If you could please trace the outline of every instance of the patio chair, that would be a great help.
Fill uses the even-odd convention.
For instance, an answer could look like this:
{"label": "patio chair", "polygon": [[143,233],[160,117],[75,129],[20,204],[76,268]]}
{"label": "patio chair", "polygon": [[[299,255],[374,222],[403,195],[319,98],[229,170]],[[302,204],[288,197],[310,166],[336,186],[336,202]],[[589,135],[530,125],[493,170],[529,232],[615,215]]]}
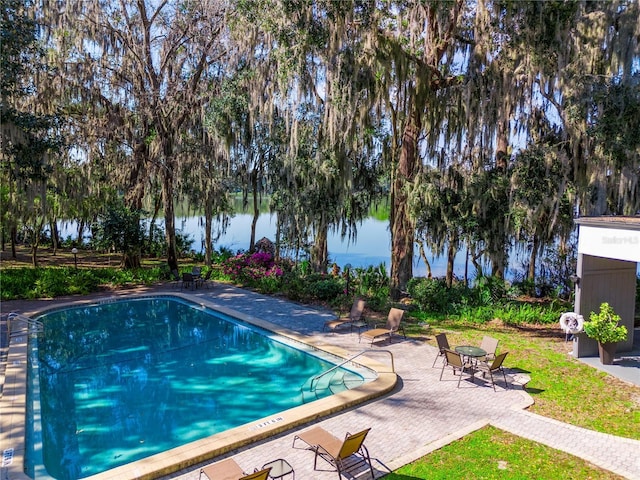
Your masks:
{"label": "patio chair", "polygon": [[363,312],[366,304],[364,300],[360,298],[355,298],[348,317],[345,317],[334,320],[331,320],[324,323],[323,330],[329,329],[332,330],[345,326],[350,326],[353,330],[353,325],[362,321]]}
{"label": "patio chair", "polygon": [[179,273],[177,269],[173,269],[175,270],[171,270],[171,275],[173,283],[176,287],[181,282],[181,278]]}
{"label": "patio chair", "polygon": [[352,472],[366,465],[369,469],[372,479],[375,478],[371,461],[368,451],[364,444],[365,439],[371,428],[369,428],[354,434],[346,434],[344,440],[341,440],[325,430],[321,427],[315,427],[307,431],[298,434],[294,437],[293,446],[295,449],[296,440],[301,440],[308,445],[308,449],[313,450],[315,454],[314,461],[314,470],[317,470],[317,461],[319,457],[323,459],[331,465],[337,472],[339,480],[343,472]]}
{"label": "patio chair", "polygon": [[203,475],[210,480],[267,480],[271,469],[269,468],[263,469],[250,474],[245,474],[241,467],[231,458],[229,458],[210,465],[202,468],[201,467],[199,479],[201,479]]}
{"label": "patio chair", "polygon": [[485,377],[486,373],[489,373],[490,378],[494,391],[496,391],[494,377],[494,373],[501,372],[503,375],[505,383],[505,388],[508,389],[508,383],[505,370],[504,371],[503,364],[504,360],[508,353],[509,352],[504,352],[495,357],[495,358],[490,365],[488,362],[479,362],[477,366],[477,371],[482,371],[483,377]]}
{"label": "patio chair", "polygon": [[445,333],[441,333],[436,335],[436,339],[438,347],[438,353],[435,358],[433,363],[432,368],[434,368],[438,359],[442,357],[442,361],[446,363],[445,352],[446,349],[450,349],[450,344],[449,346],[448,340]]}
{"label": "patio chair", "polygon": [[456,371],[460,371],[457,387],[459,388],[462,379],[463,373],[467,370],[473,382],[474,380],[474,373],[473,364],[469,361],[465,361],[462,356],[458,353],[449,349],[445,349],[445,360],[443,364],[440,376],[440,382],[442,379],[445,368],[452,367],[454,376],[456,373]]}
{"label": "patio chair", "polygon": [[487,352],[486,356],[477,360],[483,361],[487,361],[492,360],[496,357],[496,353],[499,341],[492,337],[484,336],[481,343],[480,347]]}
{"label": "patio chair", "polygon": [[182,279],[181,290],[184,288],[191,287],[192,289],[195,288],[195,280],[193,274],[184,272],[182,275]]}
{"label": "patio chair", "polygon": [[201,267],[195,266],[191,268],[193,269],[192,270],[191,273],[193,276],[194,277],[200,277],[201,275]]}
{"label": "patio chair", "polygon": [[387,323],[385,328],[376,328],[363,332],[360,336],[360,342],[363,337],[371,340],[371,346],[375,340],[379,338],[387,337],[390,341],[392,336],[401,330],[403,335],[406,339],[404,328],[401,324],[402,319],[404,314],[404,310],[395,308],[391,308],[388,315]]}
{"label": "patio chair", "polygon": [[196,288],[199,286],[206,286],[207,289],[208,287],[209,281],[213,272],[210,268],[205,275],[204,277],[198,278],[195,279],[196,284]]}

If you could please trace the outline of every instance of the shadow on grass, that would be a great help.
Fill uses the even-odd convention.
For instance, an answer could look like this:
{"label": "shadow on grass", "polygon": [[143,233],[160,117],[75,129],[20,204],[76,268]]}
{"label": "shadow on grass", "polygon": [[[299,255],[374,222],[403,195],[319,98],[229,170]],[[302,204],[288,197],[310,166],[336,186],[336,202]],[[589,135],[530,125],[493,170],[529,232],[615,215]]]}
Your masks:
{"label": "shadow on grass", "polygon": [[524,391],[532,395],[543,393],[546,390],[542,389],[527,387],[526,387],[525,386]]}
{"label": "shadow on grass", "polygon": [[385,480],[417,480],[417,479],[421,480],[425,477],[418,477],[400,474],[392,473],[389,474],[382,477]]}

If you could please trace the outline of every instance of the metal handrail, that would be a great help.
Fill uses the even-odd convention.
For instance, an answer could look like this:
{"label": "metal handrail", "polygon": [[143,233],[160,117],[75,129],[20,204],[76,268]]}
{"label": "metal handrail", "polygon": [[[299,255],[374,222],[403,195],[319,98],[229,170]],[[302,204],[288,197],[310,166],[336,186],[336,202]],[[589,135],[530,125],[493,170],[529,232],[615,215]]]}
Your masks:
{"label": "metal handrail", "polygon": [[381,352],[388,353],[391,360],[391,364],[392,372],[395,372],[394,361],[392,352],[387,350],[373,349],[366,349],[350,357],[339,364],[334,366],[312,378],[309,389],[310,392],[314,391],[314,382],[315,382],[327,374],[335,370],[352,361],[356,358],[368,352]]}
{"label": "metal handrail", "polygon": [[10,312],[7,318],[8,320],[8,330],[11,334],[11,326],[13,322],[17,320],[26,324],[27,328],[35,328],[35,333],[44,331],[44,326],[43,322],[15,312]]}

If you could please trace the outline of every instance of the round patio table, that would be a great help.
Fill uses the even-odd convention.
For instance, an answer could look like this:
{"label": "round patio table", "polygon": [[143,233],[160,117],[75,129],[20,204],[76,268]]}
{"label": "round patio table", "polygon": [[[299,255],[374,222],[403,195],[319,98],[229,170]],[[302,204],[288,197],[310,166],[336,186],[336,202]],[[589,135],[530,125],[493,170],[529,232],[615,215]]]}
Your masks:
{"label": "round patio table", "polygon": [[483,349],[479,347],[473,346],[465,345],[463,346],[459,346],[455,347],[455,351],[460,354],[467,357],[475,359],[481,357],[486,356],[487,352]]}

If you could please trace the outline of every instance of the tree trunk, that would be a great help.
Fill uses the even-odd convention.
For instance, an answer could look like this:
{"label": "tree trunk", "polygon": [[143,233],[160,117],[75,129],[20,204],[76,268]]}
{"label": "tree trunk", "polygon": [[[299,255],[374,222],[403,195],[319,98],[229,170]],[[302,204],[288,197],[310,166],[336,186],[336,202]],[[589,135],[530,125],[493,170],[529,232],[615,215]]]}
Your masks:
{"label": "tree trunk", "polygon": [[254,169],[251,174],[252,201],[253,205],[253,216],[251,226],[251,231],[249,251],[253,252],[255,248],[255,244],[256,228],[260,212],[259,213],[258,200],[258,176],[256,170]]}
{"label": "tree trunk", "polygon": [[[499,193],[504,196],[504,202],[499,205],[504,208],[505,217],[496,224],[497,228],[492,235],[494,237],[490,243],[493,245],[489,253],[490,259],[492,263],[492,276],[504,279],[506,265],[508,260],[506,234],[508,230],[506,216],[508,205],[508,197],[507,193],[502,191],[502,185],[501,178],[507,175],[509,156],[508,152],[509,144],[509,115],[505,104],[500,111],[501,120],[499,118],[496,142],[496,167],[495,171],[496,175],[493,181],[498,184],[497,188],[501,189]],[[502,218],[501,212],[494,212],[494,215],[500,215]]]}
{"label": "tree trunk", "polygon": [[310,256],[311,256],[310,261],[313,271],[318,272],[326,272],[328,267],[328,225],[325,216],[323,216],[316,229],[314,239],[314,243],[311,249]]}
{"label": "tree trunk", "polygon": [[148,252],[151,252],[154,239],[153,238],[153,233],[155,225],[160,209],[162,205],[162,200],[159,196],[155,196],[153,213],[151,219],[149,223],[149,231],[147,248]]}
{"label": "tree trunk", "polygon": [[408,198],[405,187],[411,184],[417,171],[418,157],[417,149],[418,143],[418,136],[421,129],[421,122],[419,116],[414,112],[404,130],[399,162],[394,179],[392,183],[390,220],[391,224],[391,260],[390,291],[392,299],[396,301],[400,299],[402,292],[406,290],[407,284],[412,277],[412,270],[415,228],[414,223],[410,216],[408,206]]}
{"label": "tree trunk", "polygon": [[55,256],[57,253],[57,249],[59,248],[60,244],[59,232],[57,226],[57,222],[54,218],[50,222],[51,241],[52,247],[53,252],[51,253]]}
{"label": "tree trunk", "polygon": [[496,251],[492,256],[491,254],[492,266],[491,275],[500,279],[504,279],[505,268],[504,266],[507,260],[507,258],[504,252]]}
{"label": "tree trunk", "polygon": [[420,256],[424,262],[426,267],[426,278],[431,279],[432,277],[432,269],[425,252],[424,245],[424,244],[421,240],[419,243],[419,252]]}
{"label": "tree trunk", "polygon": [[174,186],[173,169],[168,164],[163,173],[163,198],[165,225],[165,231],[167,247],[167,262],[170,271],[178,269],[175,223],[175,217],[173,196]]}
{"label": "tree trunk", "polygon": [[124,252],[121,261],[121,267],[125,269],[141,268],[141,256],[140,252]]}
{"label": "tree trunk", "polygon": [[77,246],[82,246],[84,242],[83,241],[84,232],[85,226],[85,221],[86,220],[82,219],[78,221],[77,238],[76,242]]}
{"label": "tree trunk", "polygon": [[32,266],[35,268],[39,267],[38,266],[38,260],[37,253],[38,247],[38,243],[37,241],[33,243],[32,244],[31,248],[32,260]]}
{"label": "tree trunk", "polygon": [[212,229],[213,205],[212,207],[213,200],[209,198],[205,202],[204,210],[205,216],[205,262],[206,266],[211,267],[212,263],[212,258],[213,254],[212,249]]}
{"label": "tree trunk", "polygon": [[17,259],[16,245],[17,243],[17,228],[15,224],[13,224],[10,229],[10,237],[11,245],[12,257],[13,259]]}
{"label": "tree trunk", "polygon": [[456,248],[457,240],[456,235],[453,235],[448,243],[447,254],[447,263],[446,276],[445,280],[447,287],[451,287],[453,283],[454,269],[454,262],[455,256],[457,252],[457,246]]}
{"label": "tree trunk", "polygon": [[533,240],[532,248],[529,262],[527,279],[531,281],[531,282],[535,282],[536,270],[536,261],[538,254],[540,243],[538,235],[534,235]]}
{"label": "tree trunk", "polygon": [[275,255],[274,260],[277,262],[281,261],[280,260],[281,238],[281,233],[280,222],[276,220],[275,246]]}

